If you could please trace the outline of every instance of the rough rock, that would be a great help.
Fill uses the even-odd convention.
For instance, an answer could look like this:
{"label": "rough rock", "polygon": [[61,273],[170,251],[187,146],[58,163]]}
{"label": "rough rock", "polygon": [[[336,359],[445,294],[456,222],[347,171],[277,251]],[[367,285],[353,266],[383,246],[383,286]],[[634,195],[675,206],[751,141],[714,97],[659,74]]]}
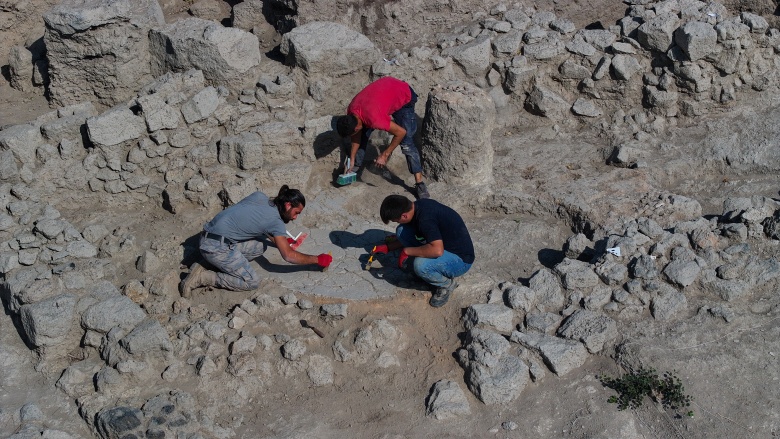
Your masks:
{"label": "rough rock", "polygon": [[511,334],[511,341],[522,345],[539,353],[542,357],[546,365],[557,375],[562,376],[581,366],[586,360],[588,356],[588,352],[584,345],[578,341],[563,339],[556,337],[537,334],[525,333],[516,331]]}
{"label": "rough rock", "polygon": [[637,32],[637,39],[646,49],[661,52],[666,52],[672,46],[674,31],[677,29],[679,20],[677,16],[673,14],[661,14],[647,21],[638,27]]}
{"label": "rough rock", "polygon": [[426,408],[426,415],[434,418],[438,420],[442,420],[456,418],[462,415],[467,415],[471,413],[469,404],[463,391],[456,382],[448,380],[440,380],[433,385],[427,399]]}
{"label": "rough rock", "polygon": [[108,112],[87,119],[87,131],[90,139],[95,145],[108,147],[118,145],[124,142],[137,139],[146,132],[146,125],[143,118],[135,115],[130,109],[120,106]]}
{"label": "rough rock", "polygon": [[502,302],[498,304],[473,304],[467,308],[463,317],[463,323],[466,330],[470,330],[475,327],[480,327],[506,333],[510,333],[514,328],[513,320],[514,314],[511,308],[506,307]]}
{"label": "rough rock", "polygon": [[237,28],[226,28],[216,22],[195,18],[187,18],[150,30],[150,43],[152,74],[159,76],[169,71],[181,72],[193,69],[201,70],[206,79],[215,84],[231,85],[240,88],[246,83],[254,82],[248,72],[261,63],[261,56],[258,39],[255,35]]}
{"label": "rough rock", "polygon": [[84,328],[94,330],[100,332],[105,333],[117,326],[124,328],[129,330],[134,327],[146,317],[146,313],[126,296],[117,295],[108,298],[93,305],[86,309],[81,318],[81,323]]}
{"label": "rough rock", "polygon": [[487,36],[481,36],[466,44],[448,49],[442,52],[442,56],[448,56],[452,57],[468,77],[482,77],[486,72],[490,65],[491,57],[491,39]]}
{"label": "rough rock", "polygon": [[62,342],[64,338],[68,336],[69,329],[74,325],[76,297],[70,294],[64,294],[32,304],[23,305],[19,310],[22,326],[29,341],[36,346],[53,346]]}
{"label": "rough rock", "polygon": [[695,61],[715,52],[717,43],[717,33],[712,25],[697,21],[691,21],[686,23],[675,31],[674,36],[674,41],[688,57],[691,61]]}
{"label": "rough rock", "polygon": [[282,54],[286,56],[286,63],[301,68],[310,74],[325,73],[336,76],[346,74],[372,65],[380,56],[379,52],[372,42],[365,36],[340,24],[329,22],[311,22],[295,28],[284,35],[280,47]]}
{"label": "rough rock", "polygon": [[561,119],[567,112],[571,105],[559,95],[551,90],[543,86],[537,85],[532,90],[525,102],[525,108],[530,112],[553,119]]}
{"label": "rough rock", "polygon": [[616,321],[607,316],[590,311],[584,310],[579,310],[566,319],[558,330],[558,335],[569,339],[581,341],[591,354],[599,352],[608,344],[613,342],[616,338],[618,334]]}
{"label": "rough rock", "polygon": [[61,105],[95,99],[106,105],[114,105],[133,96],[138,84],[151,80],[153,74],[150,68],[149,31],[153,26],[164,24],[163,12],[156,0],[120,0],[109,2],[98,0],[67,0],[61,2],[43,15],[46,28],[44,36],[48,62],[49,89],[52,101]]}
{"label": "rough rock", "polygon": [[482,402],[488,405],[510,402],[516,399],[525,387],[529,378],[528,366],[517,357],[508,353],[510,343],[502,336],[493,332],[475,328],[468,333],[464,348],[458,351],[459,360],[466,372],[466,381],[469,388]]}
{"label": "rough rock", "polygon": [[426,113],[422,128],[422,149],[427,152],[423,155],[423,164],[427,175],[436,180],[458,185],[471,186],[492,182],[493,150],[490,135],[494,127],[496,110],[492,100],[486,93],[470,84],[454,81],[436,89],[429,94]]}

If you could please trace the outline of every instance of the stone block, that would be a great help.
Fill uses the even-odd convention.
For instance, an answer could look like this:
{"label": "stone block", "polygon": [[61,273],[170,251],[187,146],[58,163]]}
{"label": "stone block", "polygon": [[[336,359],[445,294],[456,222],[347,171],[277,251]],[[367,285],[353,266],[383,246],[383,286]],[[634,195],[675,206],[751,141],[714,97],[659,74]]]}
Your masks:
{"label": "stone block", "polygon": [[672,46],[674,31],[678,28],[679,18],[674,14],[661,14],[647,21],[638,27],[637,32],[637,39],[642,46],[646,49],[665,53]]}
{"label": "stone block", "polygon": [[188,125],[205,119],[212,115],[219,105],[221,101],[220,96],[216,88],[209,86],[195,94],[194,96],[182,104],[181,113]]}
{"label": "stone block", "polygon": [[49,90],[53,103],[64,104],[95,100],[105,105],[114,105],[133,97],[138,85],[151,80],[149,44],[149,28],[165,23],[163,12],[157,0],[120,0],[108,2],[101,0],[66,0],[59,3],[43,15],[46,28],[44,38],[49,66]]}
{"label": "stone block", "polygon": [[658,320],[667,321],[686,310],[688,305],[686,296],[669,285],[663,284],[661,288],[658,292],[656,297],[652,299],[650,309],[654,318]]}
{"label": "stone block", "polygon": [[244,170],[252,170],[261,168],[263,165],[263,145],[260,136],[255,133],[242,133],[235,136],[230,136],[222,138],[218,145],[218,159],[220,163],[237,167]]}
{"label": "stone block", "polygon": [[435,180],[457,185],[469,186],[486,184],[492,181],[493,151],[490,134],[495,126],[496,111],[494,103],[488,94],[472,85],[464,82],[452,82],[436,88],[429,95],[425,117],[422,128],[422,149],[426,152],[423,157],[423,165],[427,175]]}
{"label": "stone block", "polygon": [[8,61],[10,84],[12,88],[24,92],[29,92],[34,89],[33,82],[33,54],[26,48],[22,46],[12,46],[9,54]]}
{"label": "stone block", "polygon": [[297,27],[284,35],[280,47],[282,54],[286,56],[286,63],[301,68],[310,74],[317,73],[325,73],[335,76],[346,74],[372,65],[376,60],[381,58],[380,52],[366,36],[338,23],[314,21]]}
{"label": "stone block", "polygon": [[466,76],[474,78],[482,77],[490,66],[491,56],[491,39],[487,36],[481,36],[468,43],[447,49],[442,52],[442,56],[450,56],[463,70]]}
{"label": "stone block", "polygon": [[116,295],[104,299],[86,309],[82,315],[81,322],[82,327],[102,333],[106,333],[113,328],[118,326],[127,330],[133,328],[146,318],[146,313],[128,297],[120,295]]}
{"label": "stone block", "polygon": [[585,262],[573,259],[565,258],[563,261],[555,266],[555,270],[561,277],[564,288],[571,290],[591,288],[599,284],[600,281],[598,276],[595,272],[592,265]]}
{"label": "stone block", "polygon": [[615,340],[618,334],[616,322],[609,317],[599,313],[585,310],[579,310],[567,318],[558,330],[558,335],[573,340],[581,341],[590,353],[598,353],[607,345]]}
{"label": "stone block", "polygon": [[494,304],[476,304],[472,305],[467,308],[463,317],[463,324],[467,331],[475,327],[481,327],[495,330],[500,332],[509,333],[514,329],[514,313],[512,309],[507,307],[501,303]]}
{"label": "stone block", "polygon": [[691,61],[695,61],[705,57],[715,51],[717,47],[717,33],[711,24],[696,21],[689,21],[677,29],[674,34],[674,41],[688,57]]}
{"label": "stone block", "polygon": [[617,79],[629,81],[633,75],[643,70],[642,66],[636,58],[630,55],[618,54],[613,57],[611,61],[611,68]]}
{"label": "stone block", "polygon": [[158,320],[154,319],[146,319],[141,322],[118,342],[130,355],[153,355],[162,351],[173,351],[173,346],[169,338],[168,332],[162,327]]}
{"label": "stone block", "polygon": [[195,18],[187,18],[150,30],[150,45],[152,72],[156,77],[170,71],[186,71],[194,68],[202,71],[204,78],[214,84],[229,85],[239,88],[253,80],[246,77],[249,70],[260,65],[261,57],[259,42],[255,35],[237,28],[226,28],[217,22]]}
{"label": "stone block", "polygon": [[91,142],[99,147],[102,146],[108,147],[118,145],[127,141],[139,139],[142,135],[146,133],[146,125],[143,118],[135,115],[130,109],[122,107],[118,107],[97,116],[88,118],[86,122],[88,135]]}
{"label": "stone block", "polygon": [[559,95],[551,90],[541,85],[536,85],[532,90],[525,101],[524,105],[527,111],[542,116],[554,119],[560,119],[567,113],[571,106],[568,102]]}
{"label": "stone block", "polygon": [[584,345],[580,342],[546,335],[536,334],[532,334],[516,331],[512,333],[510,340],[536,352],[541,355],[546,365],[557,375],[562,376],[583,365],[588,356],[588,352]]}
{"label": "stone block", "polygon": [[28,340],[37,347],[54,346],[62,342],[67,335],[75,320],[75,312],[76,297],[69,294],[63,294],[36,303],[23,305],[19,310],[19,314],[23,329]]}
{"label": "stone block", "polygon": [[515,356],[508,353],[509,343],[504,337],[494,332],[478,329],[473,329],[468,333],[464,348],[458,351],[459,361],[465,370],[465,380],[470,390],[484,403],[488,405],[511,402],[516,399],[525,387],[529,377],[528,366]]}
{"label": "stone block", "polygon": [[438,420],[451,419],[470,414],[470,407],[465,395],[458,383],[448,380],[440,380],[434,384],[427,399],[426,408],[426,415],[434,418]]}
{"label": "stone block", "polygon": [[141,108],[149,132],[154,132],[163,129],[176,129],[181,119],[181,113],[179,109],[165,102],[164,98],[159,94],[148,95],[140,96],[137,101]]}
{"label": "stone block", "polygon": [[16,159],[23,165],[32,165],[34,168],[36,161],[36,152],[39,147],[45,144],[45,140],[41,133],[40,125],[32,123],[27,124],[13,125],[0,131],[0,150],[4,150],[11,151]]}

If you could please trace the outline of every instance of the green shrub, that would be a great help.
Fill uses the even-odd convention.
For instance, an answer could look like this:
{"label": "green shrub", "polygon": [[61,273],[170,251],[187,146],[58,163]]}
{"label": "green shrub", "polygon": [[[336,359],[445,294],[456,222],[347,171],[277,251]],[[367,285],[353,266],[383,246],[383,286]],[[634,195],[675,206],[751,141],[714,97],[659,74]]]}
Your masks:
{"label": "green shrub", "polygon": [[[641,368],[634,372],[626,374],[618,378],[609,377],[605,375],[597,377],[603,385],[616,391],[618,395],[609,397],[608,402],[617,404],[620,411],[629,408],[634,409],[640,407],[646,395],[662,405],[664,409],[678,410],[690,406],[692,397],[684,393],[684,388],[680,379],[674,373],[666,372],[660,378],[654,369]],[[690,411],[686,414],[691,418],[694,412]]]}

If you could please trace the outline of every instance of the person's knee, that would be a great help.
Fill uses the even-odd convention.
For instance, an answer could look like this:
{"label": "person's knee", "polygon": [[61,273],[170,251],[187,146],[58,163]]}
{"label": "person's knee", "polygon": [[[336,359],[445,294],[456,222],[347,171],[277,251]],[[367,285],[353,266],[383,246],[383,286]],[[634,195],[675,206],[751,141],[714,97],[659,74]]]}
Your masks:
{"label": "person's knee", "polygon": [[432,276],[431,269],[434,268],[430,262],[430,259],[426,258],[419,257],[415,257],[413,264],[413,270],[416,275],[424,280],[429,280]]}
{"label": "person's knee", "polygon": [[259,288],[261,282],[260,278],[256,278],[258,279],[254,279],[247,281],[247,284],[248,290],[253,290]]}

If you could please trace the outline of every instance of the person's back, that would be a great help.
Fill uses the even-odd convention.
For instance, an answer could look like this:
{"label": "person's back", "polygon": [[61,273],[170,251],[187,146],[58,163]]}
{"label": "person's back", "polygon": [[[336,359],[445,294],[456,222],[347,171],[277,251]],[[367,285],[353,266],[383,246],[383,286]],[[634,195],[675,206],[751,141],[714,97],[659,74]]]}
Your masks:
{"label": "person's back", "polygon": [[367,128],[388,131],[392,120],[391,115],[411,101],[411,90],[408,84],[398,79],[390,77],[383,77],[369,84],[353,98],[347,109],[347,113],[357,116]]}
{"label": "person's back", "polygon": [[471,264],[475,259],[473,243],[468,230],[461,216],[453,209],[433,199],[422,199],[416,201],[415,217],[412,222],[419,232],[429,241],[442,239],[445,250],[458,255],[465,262]]}
{"label": "person's back", "polygon": [[264,234],[268,234],[272,236],[283,235],[287,232],[276,206],[272,204],[267,196],[261,192],[257,191],[219,213],[210,221],[203,226],[205,231],[227,237],[235,241],[244,241],[257,238]]}
{"label": "person's back", "polygon": [[378,168],[385,167],[394,149],[399,146],[406,158],[408,170],[415,178],[415,193],[418,198],[429,198],[427,187],[423,181],[421,155],[414,139],[418,124],[415,109],[417,95],[407,82],[391,77],[383,77],[369,84],[355,96],[348,107],[346,116],[340,116],[336,122],[336,131],[343,137],[350,137],[351,145],[348,155],[350,167],[344,171],[360,174],[371,132],[375,129],[386,131],[393,136],[387,148],[373,161]]}

